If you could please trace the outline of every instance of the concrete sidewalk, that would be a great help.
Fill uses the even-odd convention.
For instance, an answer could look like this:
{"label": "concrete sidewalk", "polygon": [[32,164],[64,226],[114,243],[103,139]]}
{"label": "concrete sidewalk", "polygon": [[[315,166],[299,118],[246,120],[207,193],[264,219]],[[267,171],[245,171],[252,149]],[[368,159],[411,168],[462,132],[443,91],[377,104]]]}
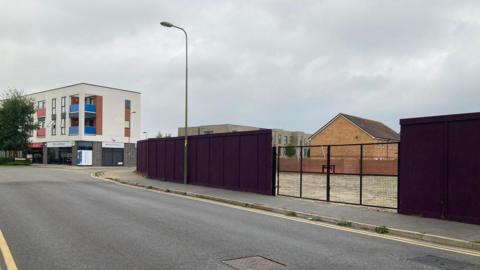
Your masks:
{"label": "concrete sidewalk", "polygon": [[216,198],[221,201],[246,203],[256,206],[262,206],[265,210],[274,209],[280,209],[290,212],[296,212],[301,217],[318,216],[324,218],[318,220],[334,223],[340,221],[348,221],[358,225],[353,227],[364,229],[370,229],[384,225],[393,233],[397,235],[437,243],[480,250],[480,225],[475,225],[449,221],[397,214],[391,210],[387,210],[325,202],[279,196],[270,196],[192,185],[186,185],[145,178],[135,173],[133,168],[102,168],[104,178],[108,178],[130,184],[156,188],[160,190],[165,190],[190,194],[208,198]]}

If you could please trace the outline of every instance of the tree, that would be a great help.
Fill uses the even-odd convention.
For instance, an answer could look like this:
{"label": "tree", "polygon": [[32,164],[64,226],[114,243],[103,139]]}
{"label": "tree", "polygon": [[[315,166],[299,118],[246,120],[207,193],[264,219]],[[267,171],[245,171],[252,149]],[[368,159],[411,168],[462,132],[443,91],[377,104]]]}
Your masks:
{"label": "tree", "polygon": [[20,91],[13,89],[14,90],[9,90],[2,95],[2,99],[0,102],[0,149],[7,151],[23,151],[27,149],[32,131],[38,127],[34,122],[33,115],[35,112],[34,104],[31,98],[27,97]]}
{"label": "tree", "polygon": [[156,137],[157,138],[166,138],[171,137],[171,134],[167,133],[163,134],[160,132],[159,131]]}
{"label": "tree", "polygon": [[290,143],[285,149],[285,154],[287,157],[291,157],[295,156],[296,152],[296,148],[298,148],[292,143]]}

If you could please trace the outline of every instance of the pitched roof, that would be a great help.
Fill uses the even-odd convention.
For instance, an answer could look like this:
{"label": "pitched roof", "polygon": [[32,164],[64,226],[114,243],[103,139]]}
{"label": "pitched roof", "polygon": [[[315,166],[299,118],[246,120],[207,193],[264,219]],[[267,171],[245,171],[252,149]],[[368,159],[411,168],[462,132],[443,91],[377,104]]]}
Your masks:
{"label": "pitched roof", "polygon": [[140,92],[136,91],[129,90],[117,88],[106,86],[99,85],[88,83],[78,83],[70,85],[69,85],[51,89],[34,92],[26,94],[27,96],[45,92],[57,90],[70,87],[81,85],[93,86],[97,87],[106,88],[106,89],[122,91],[134,93],[141,94]]}
{"label": "pitched roof", "polygon": [[384,139],[398,141],[400,140],[400,135],[396,132],[384,124],[380,122],[351,115],[340,113],[325,125],[316,132],[309,138],[311,138],[315,136],[323,130],[331,123],[337,118],[341,116],[345,118],[361,129],[367,133],[371,136],[378,139]]}

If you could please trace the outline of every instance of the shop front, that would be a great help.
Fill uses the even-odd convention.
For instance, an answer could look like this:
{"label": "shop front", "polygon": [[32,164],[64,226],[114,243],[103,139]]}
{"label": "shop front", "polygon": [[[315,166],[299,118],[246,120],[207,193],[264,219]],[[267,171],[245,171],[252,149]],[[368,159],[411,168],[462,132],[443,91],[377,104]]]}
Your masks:
{"label": "shop front", "polygon": [[93,142],[85,141],[78,141],[77,144],[77,153],[76,165],[81,166],[89,166],[93,165]]}
{"label": "shop front", "polygon": [[41,164],[43,163],[43,149],[45,145],[45,143],[32,143],[29,145],[29,149],[27,153],[27,158],[31,160],[33,164],[34,163]]}
{"label": "shop front", "polygon": [[74,146],[74,142],[68,141],[66,142],[48,142],[47,145],[47,163],[50,164],[61,164],[72,165],[72,147]]}
{"label": "shop front", "polygon": [[102,142],[102,166],[123,166],[124,164],[124,151],[125,145],[124,143],[114,142]]}

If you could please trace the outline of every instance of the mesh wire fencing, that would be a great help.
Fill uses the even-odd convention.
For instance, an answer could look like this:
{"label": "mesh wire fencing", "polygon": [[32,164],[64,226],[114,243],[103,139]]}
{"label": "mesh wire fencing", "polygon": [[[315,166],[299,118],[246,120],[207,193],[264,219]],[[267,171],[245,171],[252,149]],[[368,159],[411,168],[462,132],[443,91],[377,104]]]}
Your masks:
{"label": "mesh wire fencing", "polygon": [[277,147],[277,194],[281,195],[318,200],[343,203],[397,209],[398,181],[398,143],[377,143],[371,144],[333,145],[317,146],[297,146]]}

